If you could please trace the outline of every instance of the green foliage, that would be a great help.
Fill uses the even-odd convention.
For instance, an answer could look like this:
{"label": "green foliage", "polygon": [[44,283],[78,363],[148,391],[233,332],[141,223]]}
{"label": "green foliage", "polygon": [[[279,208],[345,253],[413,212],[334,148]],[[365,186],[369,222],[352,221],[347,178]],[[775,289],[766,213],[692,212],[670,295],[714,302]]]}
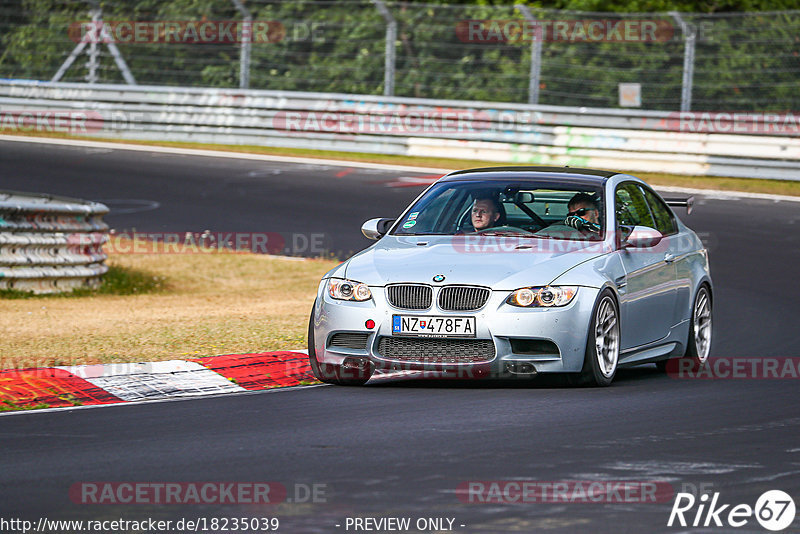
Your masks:
{"label": "green foliage", "polygon": [[[643,17],[673,27],[672,35],[656,42],[543,42],[539,103],[549,105],[618,107],[618,83],[640,82],[644,109],[674,110],[679,109],[684,51],[683,33],[667,11],[686,11],[685,19],[699,28],[692,99],[694,110],[789,110],[798,107],[797,80],[800,73],[800,12],[739,15],[732,12],[797,8],[797,0],[539,0],[527,2],[539,20],[619,20],[623,13],[652,13]],[[255,21],[272,21],[281,25],[280,39],[251,44],[250,88],[383,95],[386,21],[370,1],[324,2],[250,0],[246,4]],[[523,20],[511,1],[486,0],[432,3],[390,2],[389,7],[397,22],[395,95],[410,97],[477,100],[524,103],[528,101],[531,55],[530,42],[465,42],[456,30],[459,20]],[[67,36],[70,25],[90,19],[85,3],[51,0],[11,0],[0,7],[0,77],[49,80],[77,44]],[[119,49],[140,84],[237,88],[239,84],[240,44],[119,43]],[[242,20],[230,0],[138,0],[131,2],[101,2],[104,21]],[[99,44],[99,82],[122,83],[122,76],[105,46]],[[87,72],[85,55],[69,68],[63,81],[84,81]]]}
{"label": "green foliage", "polygon": [[[677,11],[700,13],[714,13],[756,11],[790,10],[798,7],[796,0],[544,0],[521,0],[517,3],[527,4],[531,7],[588,12],[635,13],[647,13]],[[477,0],[473,2],[466,2],[458,0],[440,2],[448,4],[473,3],[484,5],[508,5],[504,0]]]}
{"label": "green foliage", "polygon": [[166,288],[166,281],[164,277],[154,275],[138,270],[116,266],[110,266],[108,271],[103,277],[102,285],[95,291],[99,294],[118,295],[128,295],[152,293],[162,291]]}

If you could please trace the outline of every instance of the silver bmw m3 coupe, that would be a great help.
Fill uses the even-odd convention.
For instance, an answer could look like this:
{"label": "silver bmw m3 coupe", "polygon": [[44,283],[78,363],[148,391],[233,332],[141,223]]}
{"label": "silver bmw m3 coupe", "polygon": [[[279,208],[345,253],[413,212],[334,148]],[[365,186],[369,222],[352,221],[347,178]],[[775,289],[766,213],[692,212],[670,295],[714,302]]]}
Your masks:
{"label": "silver bmw m3 coupe", "polygon": [[423,371],[450,377],[522,377],[545,373],[565,373],[573,384],[606,386],[611,384],[619,367],[655,362],[662,370],[673,356],[703,366],[710,352],[712,325],[712,286],[707,252],[697,235],[684,225],[669,206],[691,207],[692,198],[665,200],[640,179],[630,175],[590,169],[534,167],[495,167],[452,172],[431,185],[396,219],[372,219],[363,224],[362,233],[377,242],[327,273],[320,282],[309,325],[308,350],[313,373],[322,381],[342,385],[362,385],[379,369]]}

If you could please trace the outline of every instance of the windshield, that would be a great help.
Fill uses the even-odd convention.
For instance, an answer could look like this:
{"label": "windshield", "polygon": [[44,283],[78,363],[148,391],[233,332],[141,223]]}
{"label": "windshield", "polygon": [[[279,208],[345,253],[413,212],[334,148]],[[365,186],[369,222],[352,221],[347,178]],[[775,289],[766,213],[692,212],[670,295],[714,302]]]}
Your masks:
{"label": "windshield", "polygon": [[397,224],[392,235],[459,235],[464,234],[518,236],[522,237],[589,240],[598,240],[602,234],[604,206],[601,188],[594,189],[582,186],[527,182],[509,180],[485,182],[445,182],[435,185],[423,195]]}

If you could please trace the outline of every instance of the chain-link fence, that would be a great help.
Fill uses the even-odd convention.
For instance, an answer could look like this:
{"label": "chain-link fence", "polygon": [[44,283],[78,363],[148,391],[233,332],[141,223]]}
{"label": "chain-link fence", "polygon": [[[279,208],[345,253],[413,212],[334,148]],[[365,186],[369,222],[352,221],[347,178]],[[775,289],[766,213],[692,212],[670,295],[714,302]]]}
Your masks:
{"label": "chain-link fence", "polygon": [[127,1],[73,0],[7,0],[0,5],[0,77],[91,82],[263,89],[326,92],[614,108],[622,105],[657,110],[795,111],[800,99],[800,11],[705,15],[681,13],[632,14],[571,12],[529,9],[523,6],[444,5],[368,0],[322,1],[222,0]]}

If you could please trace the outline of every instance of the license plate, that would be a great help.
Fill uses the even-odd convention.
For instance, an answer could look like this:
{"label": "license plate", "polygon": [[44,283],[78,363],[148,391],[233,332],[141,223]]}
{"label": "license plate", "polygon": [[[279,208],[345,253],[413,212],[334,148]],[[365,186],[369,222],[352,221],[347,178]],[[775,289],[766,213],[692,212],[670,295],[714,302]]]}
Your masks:
{"label": "license plate", "polygon": [[431,316],[393,315],[392,335],[411,335],[429,337],[475,337],[475,327],[476,323],[474,317]]}

